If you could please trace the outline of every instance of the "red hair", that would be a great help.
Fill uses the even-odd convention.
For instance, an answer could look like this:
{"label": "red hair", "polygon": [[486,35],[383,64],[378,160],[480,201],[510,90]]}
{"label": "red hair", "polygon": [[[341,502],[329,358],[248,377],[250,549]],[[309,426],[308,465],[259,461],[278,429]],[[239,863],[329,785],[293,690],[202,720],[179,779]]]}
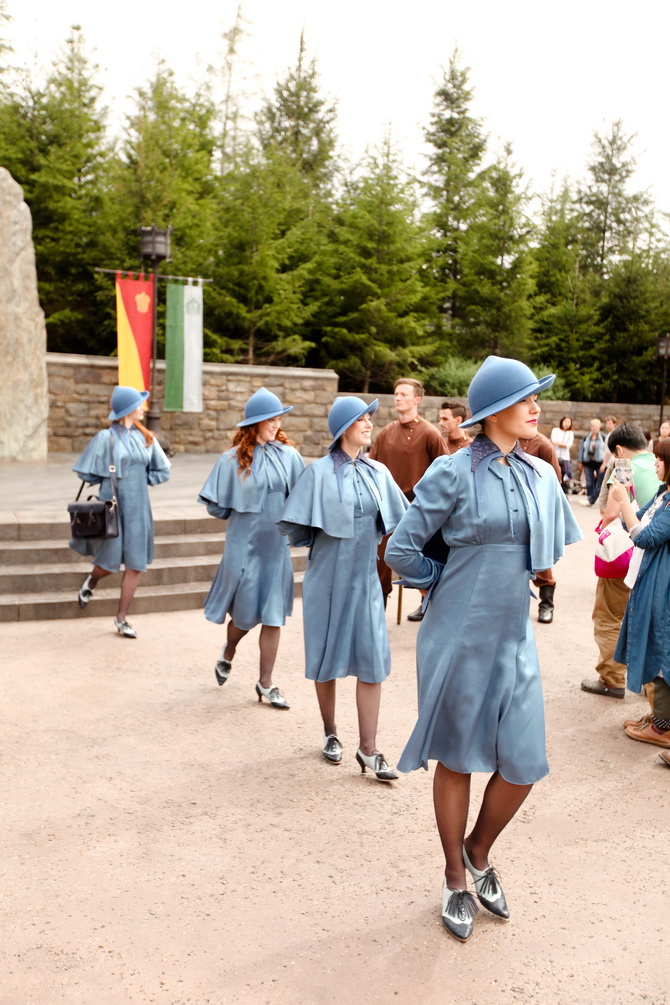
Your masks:
{"label": "red hair", "polygon": [[[239,470],[238,475],[246,479],[249,475],[254,449],[257,443],[258,424],[254,423],[240,428],[235,432],[232,441],[232,446],[237,448]],[[289,446],[294,446],[293,442],[289,440],[284,431],[279,428],[274,440]]]}
{"label": "red hair", "polygon": [[151,446],[155,438],[153,433],[139,421],[135,420],[133,424],[143,435],[145,439],[145,442],[147,447]]}

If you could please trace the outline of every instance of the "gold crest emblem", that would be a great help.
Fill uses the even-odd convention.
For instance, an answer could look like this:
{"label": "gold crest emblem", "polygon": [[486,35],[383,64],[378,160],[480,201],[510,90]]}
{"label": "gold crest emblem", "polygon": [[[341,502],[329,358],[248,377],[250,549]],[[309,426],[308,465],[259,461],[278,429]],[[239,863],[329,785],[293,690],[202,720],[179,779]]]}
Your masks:
{"label": "gold crest emblem", "polygon": [[151,297],[143,292],[135,295],[135,301],[138,312],[144,314],[147,312],[151,304]]}

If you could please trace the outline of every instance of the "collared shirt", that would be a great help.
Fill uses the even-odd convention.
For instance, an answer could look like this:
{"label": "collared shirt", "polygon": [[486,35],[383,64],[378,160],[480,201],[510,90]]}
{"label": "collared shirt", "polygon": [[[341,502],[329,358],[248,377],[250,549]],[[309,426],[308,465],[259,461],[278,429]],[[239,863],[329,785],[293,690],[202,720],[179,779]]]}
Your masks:
{"label": "collared shirt", "polygon": [[465,431],[462,431],[462,439],[458,440],[453,440],[447,437],[444,437],[445,446],[446,446],[448,455],[452,455],[458,451],[458,450],[470,445],[474,440],[466,434]]}
{"label": "collared shirt", "polygon": [[431,423],[418,416],[408,422],[404,423],[397,420],[384,427],[378,434],[369,453],[370,457],[383,463],[388,467],[395,481],[406,496],[412,498],[414,486],[423,476],[430,465],[437,457],[445,455],[449,452],[441,434]]}

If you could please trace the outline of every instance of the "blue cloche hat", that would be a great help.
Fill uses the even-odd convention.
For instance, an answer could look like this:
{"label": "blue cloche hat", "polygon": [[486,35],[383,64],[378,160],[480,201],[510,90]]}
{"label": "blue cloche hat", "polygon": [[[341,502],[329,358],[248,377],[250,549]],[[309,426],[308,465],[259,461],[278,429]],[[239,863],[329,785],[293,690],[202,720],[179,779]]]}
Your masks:
{"label": "blue cloche hat", "polygon": [[551,386],[555,380],[554,373],[539,380],[530,368],[520,361],[489,355],[471,381],[468,391],[468,400],[471,416],[460,424],[460,428],[467,428],[531,395],[537,394]]}
{"label": "blue cloche hat", "polygon": [[140,391],[132,387],[119,385],[115,387],[112,393],[110,402],[111,408],[108,419],[112,421],[117,421],[134,410],[149,397],[149,392],[145,391]]}
{"label": "blue cloche hat", "polygon": [[374,414],[378,408],[378,399],[374,399],[371,403],[367,403],[361,398],[354,396],[336,398],[330,410],[328,418],[328,424],[333,440],[327,449],[332,450],[343,433],[356,421],[366,414]]}
{"label": "blue cloche hat", "polygon": [[284,407],[278,396],[264,387],[260,388],[250,396],[244,407],[244,419],[237,423],[238,428],[261,422],[271,418],[286,414],[292,410],[293,406]]}

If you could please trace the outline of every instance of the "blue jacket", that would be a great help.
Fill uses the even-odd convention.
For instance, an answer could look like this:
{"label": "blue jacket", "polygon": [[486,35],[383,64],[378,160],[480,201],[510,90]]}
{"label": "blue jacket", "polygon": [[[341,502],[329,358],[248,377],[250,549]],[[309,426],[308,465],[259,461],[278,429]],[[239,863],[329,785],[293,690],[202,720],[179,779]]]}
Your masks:
{"label": "blue jacket", "polygon": [[579,452],[578,458],[580,462],[593,461],[601,464],[604,459],[606,450],[606,440],[600,432],[595,442],[595,452],[590,456],[588,449],[589,440],[591,439],[591,434],[589,433],[583,437]]}
{"label": "blue jacket", "polygon": [[[619,662],[627,666],[627,685],[630,690],[638,692],[663,670],[665,679],[670,682],[670,493],[664,485],[660,491],[663,496],[663,505],[653,516],[651,522],[634,537],[635,545],[645,550],[635,584],[628,600],[614,657]],[[639,519],[652,503],[653,499],[637,514]]]}

